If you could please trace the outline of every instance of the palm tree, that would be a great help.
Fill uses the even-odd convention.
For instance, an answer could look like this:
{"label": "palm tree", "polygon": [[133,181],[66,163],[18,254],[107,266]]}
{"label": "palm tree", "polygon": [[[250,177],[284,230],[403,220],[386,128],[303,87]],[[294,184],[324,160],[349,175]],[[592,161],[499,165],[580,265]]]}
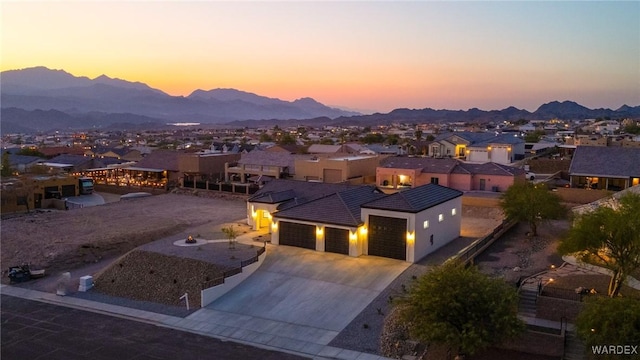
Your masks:
{"label": "palm tree", "polygon": [[238,232],[233,228],[233,225],[228,226],[230,227],[225,227],[221,229],[224,234],[225,234],[229,241],[229,249],[235,249],[235,245],[237,236],[238,236]]}

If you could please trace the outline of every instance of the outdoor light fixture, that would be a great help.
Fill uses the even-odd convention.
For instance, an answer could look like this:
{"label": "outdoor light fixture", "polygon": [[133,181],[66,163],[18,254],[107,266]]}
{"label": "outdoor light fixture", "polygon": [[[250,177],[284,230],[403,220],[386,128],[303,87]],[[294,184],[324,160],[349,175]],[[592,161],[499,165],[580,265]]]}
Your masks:
{"label": "outdoor light fixture", "polygon": [[322,235],[323,233],[323,228],[321,227],[316,227],[316,234],[318,235]]}
{"label": "outdoor light fixture", "polygon": [[368,231],[366,227],[365,226],[361,226],[363,227],[360,227],[360,234],[362,235],[366,235]]}
{"label": "outdoor light fixture", "polygon": [[408,243],[413,243],[415,239],[415,232],[409,232],[409,230],[406,234],[406,239]]}

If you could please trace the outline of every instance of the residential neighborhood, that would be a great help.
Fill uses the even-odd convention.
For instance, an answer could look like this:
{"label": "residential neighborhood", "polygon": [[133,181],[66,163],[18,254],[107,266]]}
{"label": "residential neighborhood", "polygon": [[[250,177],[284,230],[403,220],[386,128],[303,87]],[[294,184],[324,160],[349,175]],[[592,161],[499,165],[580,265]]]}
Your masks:
{"label": "residential neighborhood", "polygon": [[[320,127],[302,126],[249,129],[207,129],[194,126],[164,131],[98,131],[46,134],[5,134],[2,138],[2,211],[4,224],[20,214],[43,214],[53,211],[64,216],[100,208],[97,204],[122,207],[122,211],[171,211],[172,205],[151,208],[136,198],[144,194],[160,200],[169,195],[174,208],[178,201],[188,205],[192,198],[208,201],[215,210],[230,200],[243,211],[228,210],[228,221],[244,231],[237,234],[243,252],[257,245],[266,249],[231,272],[214,281],[203,279],[202,289],[185,290],[201,292],[201,309],[225,309],[227,301],[241,292],[258,291],[256,282],[278,265],[303,266],[318,262],[319,270],[308,269],[297,275],[332,282],[330,274],[339,271],[351,281],[371,281],[368,276],[349,278],[348,261],[358,261],[362,267],[377,259],[396,270],[375,276],[382,280],[358,307],[334,304],[330,306],[344,320],[323,325],[340,335],[324,335],[328,340],[292,336],[315,350],[306,355],[327,355],[346,350],[380,355],[411,354],[411,350],[384,350],[388,345],[379,339],[395,335],[385,332],[390,319],[383,315],[358,326],[373,308],[381,315],[393,309],[390,299],[407,290],[404,282],[400,288],[396,282],[422,272],[425,264],[443,264],[450,259],[476,265],[518,289],[518,314],[529,328],[518,340],[495,347],[501,357],[511,351],[541,359],[581,359],[584,343],[574,332],[577,312],[564,308],[574,288],[555,288],[554,275],[576,280],[599,272],[582,268],[575,258],[557,255],[558,232],[570,225],[565,219],[541,224],[544,241],[550,243],[532,252],[530,242],[540,237],[524,230],[525,224],[505,216],[501,208],[513,189],[541,187],[568,207],[585,208],[616,194],[640,189],[640,137],[623,130],[638,127],[637,121],[553,120],[479,125],[453,124],[449,126],[401,123],[372,127]],[[515,262],[499,250],[502,243],[529,250],[527,257]],[[319,319],[312,323],[291,319],[301,334],[323,322]],[[173,237],[153,245],[165,252],[182,242]],[[301,294],[284,296],[281,301],[303,301],[306,286],[296,285]],[[217,241],[198,233],[193,242],[213,246]],[[222,320],[204,314],[189,319],[215,324]],[[114,291],[105,289],[98,274],[93,292]],[[291,339],[278,338],[283,349],[293,350]],[[369,340],[353,343],[347,332]],[[582,286],[594,289],[600,285],[577,280]],[[552,334],[542,335],[536,329],[547,327]],[[293,275],[292,268],[272,271]],[[544,349],[535,345],[535,340],[549,344]],[[635,278],[627,283],[639,292]],[[582,296],[575,305],[578,310],[584,305]],[[269,321],[283,321],[275,313]],[[536,251],[547,254],[547,258],[536,257]],[[269,336],[262,345],[274,345]],[[218,330],[211,330],[212,337],[222,335]],[[204,208],[192,214],[208,214]],[[270,293],[276,288],[259,288]],[[148,210],[135,210],[139,204]],[[261,305],[250,303],[257,310]]]}

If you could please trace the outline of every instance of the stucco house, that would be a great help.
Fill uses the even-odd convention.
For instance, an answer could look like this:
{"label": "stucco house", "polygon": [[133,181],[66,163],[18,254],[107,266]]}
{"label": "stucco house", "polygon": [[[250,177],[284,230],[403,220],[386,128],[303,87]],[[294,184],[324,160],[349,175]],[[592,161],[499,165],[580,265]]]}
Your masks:
{"label": "stucco house", "polygon": [[319,251],[339,253],[355,257],[362,255],[381,256],[411,262],[415,262],[459,236],[461,223],[461,200],[462,192],[435,184],[429,184],[389,195],[385,194],[374,186],[355,186],[344,184],[330,184],[283,180],[273,180],[247,201],[248,222],[255,229],[270,226],[272,244],[295,246]]}
{"label": "stucco house", "polygon": [[509,133],[496,135],[495,133],[456,132],[454,133],[447,133],[439,135],[428,147],[428,156],[435,157],[445,157],[463,159],[470,162],[493,162],[503,164],[509,164],[517,160],[524,158],[525,150],[525,141]]}
{"label": "stucco house", "polygon": [[374,155],[351,155],[345,154],[345,156],[301,158],[295,160],[295,171],[294,180],[311,181],[315,181],[331,183],[335,183],[348,181],[360,183],[373,181],[375,177],[375,169],[380,164],[381,157]]}
{"label": "stucco house", "polygon": [[622,147],[582,146],[577,146],[573,155],[569,171],[571,186],[575,187],[597,189],[604,189],[617,191],[640,184],[640,148]]}
{"label": "stucco house", "polygon": [[284,177],[295,175],[295,159],[309,159],[313,155],[304,155],[292,154],[285,152],[271,152],[255,150],[248,153],[243,153],[237,162],[228,163],[225,167],[225,181],[237,181],[242,183],[246,183],[249,177],[254,177],[266,176],[278,179]]}
{"label": "stucco house", "polygon": [[376,170],[376,184],[383,189],[393,189],[412,188],[431,183],[449,187],[461,191],[504,191],[516,182],[525,180],[525,171],[519,168],[491,162],[483,163],[466,163],[456,159],[444,158],[412,157],[391,157],[381,161],[380,165]]}

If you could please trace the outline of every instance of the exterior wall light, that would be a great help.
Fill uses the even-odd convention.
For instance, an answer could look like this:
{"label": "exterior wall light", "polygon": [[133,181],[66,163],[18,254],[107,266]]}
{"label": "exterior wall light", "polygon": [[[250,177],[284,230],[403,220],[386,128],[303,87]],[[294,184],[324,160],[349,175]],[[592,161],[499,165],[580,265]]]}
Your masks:
{"label": "exterior wall light", "polygon": [[415,232],[409,232],[409,230],[406,234],[406,239],[408,243],[413,244],[415,240]]}

